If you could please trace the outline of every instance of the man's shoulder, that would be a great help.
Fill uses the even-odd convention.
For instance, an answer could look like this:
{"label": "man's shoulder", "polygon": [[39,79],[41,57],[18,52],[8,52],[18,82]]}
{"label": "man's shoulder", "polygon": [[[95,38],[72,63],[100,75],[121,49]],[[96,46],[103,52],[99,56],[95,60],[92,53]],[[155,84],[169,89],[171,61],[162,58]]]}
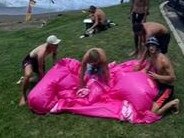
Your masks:
{"label": "man's shoulder", "polygon": [[159,53],[159,60],[161,63],[161,64],[165,65],[169,64],[170,60],[169,59],[165,54]]}
{"label": "man's shoulder", "polygon": [[149,25],[154,25],[159,24],[157,22],[153,22],[149,21],[151,22],[146,22],[142,24]]}
{"label": "man's shoulder", "polygon": [[95,13],[98,14],[104,13],[104,11],[102,9],[98,8]]}
{"label": "man's shoulder", "polygon": [[153,23],[151,22],[146,22],[142,23],[144,27],[147,27],[151,25],[151,27]]}
{"label": "man's shoulder", "polygon": [[38,50],[39,53],[44,53],[46,51],[47,47],[47,43],[45,43],[38,46],[39,49]]}
{"label": "man's shoulder", "polygon": [[43,43],[39,45],[36,47],[45,48],[47,45],[47,43]]}

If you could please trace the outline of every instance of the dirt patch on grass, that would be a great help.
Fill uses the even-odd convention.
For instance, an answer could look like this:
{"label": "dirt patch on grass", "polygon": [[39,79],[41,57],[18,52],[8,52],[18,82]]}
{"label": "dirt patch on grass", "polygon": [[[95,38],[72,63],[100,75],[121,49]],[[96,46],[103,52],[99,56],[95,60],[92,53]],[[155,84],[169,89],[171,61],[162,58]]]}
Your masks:
{"label": "dirt patch on grass", "polygon": [[28,28],[40,28],[44,26],[49,21],[47,20],[51,20],[57,17],[62,15],[61,13],[57,12],[55,13],[48,13],[32,15],[32,20],[27,22],[25,22],[25,15],[0,15],[0,30],[10,31],[23,29]]}

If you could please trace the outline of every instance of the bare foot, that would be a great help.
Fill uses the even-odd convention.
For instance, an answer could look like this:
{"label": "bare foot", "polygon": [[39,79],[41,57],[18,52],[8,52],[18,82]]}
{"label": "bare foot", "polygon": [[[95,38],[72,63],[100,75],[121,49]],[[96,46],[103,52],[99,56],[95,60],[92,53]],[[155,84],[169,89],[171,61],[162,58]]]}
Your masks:
{"label": "bare foot", "polygon": [[177,110],[172,112],[174,114],[178,114],[179,112],[179,101],[180,103],[179,99],[175,99],[174,101],[173,99],[173,107]]}
{"label": "bare foot", "polygon": [[26,102],[24,97],[21,97],[21,99],[19,103],[19,106],[23,106],[27,103]]}
{"label": "bare foot", "polygon": [[22,75],[20,78],[16,83],[18,85],[22,83],[24,78]]}

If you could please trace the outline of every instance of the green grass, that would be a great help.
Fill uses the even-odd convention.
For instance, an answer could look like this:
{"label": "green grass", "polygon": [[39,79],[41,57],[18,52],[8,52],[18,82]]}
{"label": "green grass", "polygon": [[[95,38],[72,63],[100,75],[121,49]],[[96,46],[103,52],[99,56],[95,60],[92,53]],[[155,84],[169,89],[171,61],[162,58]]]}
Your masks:
{"label": "green grass", "polygon": [[[96,118],[86,117],[78,115],[66,114],[41,116],[34,114],[26,107],[19,107],[18,104],[21,93],[19,88],[15,83],[21,75],[21,61],[26,54],[37,45],[45,41],[46,37],[51,34],[55,34],[60,38],[62,38],[62,44],[59,50],[59,58],[66,57],[72,57],[81,60],[82,57],[86,50],[92,47],[100,47],[105,49],[110,62],[115,60],[119,62],[125,61],[129,59],[128,53],[133,50],[133,39],[131,29],[131,21],[127,18],[130,6],[128,3],[124,5],[115,6],[108,8],[103,8],[108,15],[118,26],[96,35],[90,38],[80,39],[78,38],[83,32],[84,27],[81,21],[87,16],[84,14],[79,12],[75,13],[64,13],[64,15],[54,20],[50,21],[48,25],[41,29],[28,29],[10,32],[0,31],[0,137],[3,138],[36,137],[40,138],[41,137],[45,138],[50,137],[56,138],[57,137],[79,137],[84,138],[88,137],[95,138],[139,137],[141,138],[148,137],[183,137],[184,123],[183,101],[184,97],[183,92],[184,70],[184,64],[183,56],[173,36],[169,48],[169,56],[174,64],[177,79],[175,85],[176,96],[181,100],[181,110],[179,115],[172,115],[170,114],[166,116],[159,122],[149,125],[136,125],[124,122],[120,122],[115,120]],[[152,0],[151,3],[150,10],[149,21],[155,21],[166,24],[158,8],[160,1],[156,0]],[[51,64],[50,58],[48,61],[48,69]]]}

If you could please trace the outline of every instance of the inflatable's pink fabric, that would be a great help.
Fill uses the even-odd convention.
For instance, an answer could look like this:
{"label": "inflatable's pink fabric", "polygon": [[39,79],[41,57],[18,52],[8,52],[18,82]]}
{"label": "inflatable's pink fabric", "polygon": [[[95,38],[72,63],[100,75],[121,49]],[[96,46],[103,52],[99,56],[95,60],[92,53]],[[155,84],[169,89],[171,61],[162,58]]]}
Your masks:
{"label": "inflatable's pink fabric", "polygon": [[[154,81],[149,78],[145,73],[141,72],[134,72],[132,67],[139,63],[135,60],[128,61],[120,64],[112,63],[109,64],[110,76],[110,81],[108,86],[99,81],[95,76],[91,76],[87,81],[87,88],[78,92],[79,78],[80,63],[78,60],[66,58],[59,61],[44,77],[31,91],[28,96],[28,104],[31,110],[39,114],[69,112],[84,115],[90,116],[111,118],[124,121],[128,121],[132,123],[152,123],[160,119],[160,117],[150,111],[152,104],[153,100],[157,94],[157,88]],[[85,96],[76,95],[81,92],[85,92]]]}

